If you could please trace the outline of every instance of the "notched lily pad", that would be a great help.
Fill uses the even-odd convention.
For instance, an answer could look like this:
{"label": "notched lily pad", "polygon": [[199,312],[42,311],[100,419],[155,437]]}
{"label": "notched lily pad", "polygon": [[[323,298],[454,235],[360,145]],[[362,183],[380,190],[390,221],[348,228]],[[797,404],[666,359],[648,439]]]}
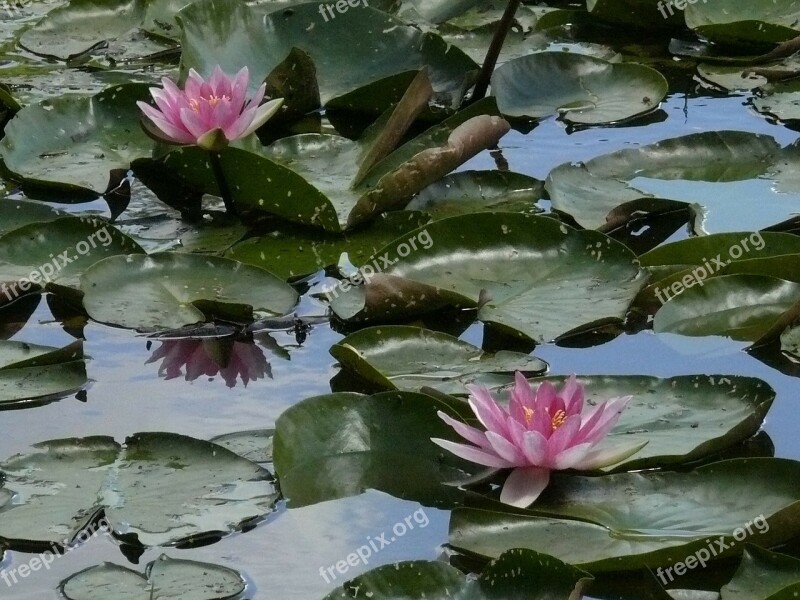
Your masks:
{"label": "notched lily pad", "polygon": [[492,89],[502,114],[512,117],[544,118],[559,113],[566,121],[578,124],[601,124],[622,121],[656,109],[669,90],[668,82],[659,72],[647,66],[630,63],[611,63],[595,57],[565,52],[541,52],[514,59],[499,67],[492,76]]}
{"label": "notched lily pad", "polygon": [[109,437],[79,438],[47,441],[34,445],[29,453],[14,456],[0,464],[5,489],[16,494],[15,504],[0,513],[0,538],[12,545],[35,547],[70,544],[103,514],[114,535],[127,543],[148,546],[165,546],[212,540],[235,530],[272,511],[278,496],[268,471],[218,445],[184,436],[165,433],[141,433],[128,438],[122,447]]}
{"label": "notched lily pad", "polygon": [[174,559],[162,554],[158,559],[148,564],[143,575],[136,571],[111,563],[105,563],[87,569],[73,575],[61,583],[59,590],[67,600],[106,600],[111,596],[117,600],[230,600],[238,597],[245,589],[245,581],[237,571],[218,565],[186,560]]}
{"label": "notched lily pad", "polygon": [[179,253],[157,253],[148,256],[140,255],[117,256],[95,263],[81,278],[80,288],[84,293],[84,306],[91,317],[98,321],[136,329],[174,329],[202,322],[216,317],[248,323],[258,316],[286,315],[298,301],[298,293],[281,279],[266,270],[223,258]]}
{"label": "notched lily pad", "polygon": [[550,556],[529,550],[515,549],[504,553],[485,568],[477,578],[466,577],[456,568],[439,561],[409,561],[378,567],[344,584],[341,589],[330,593],[324,600],[366,599],[375,600],[400,600],[406,598],[469,598],[473,600],[545,600],[583,597],[583,591],[593,579],[589,574]]}
{"label": "notched lily pad", "polygon": [[376,256],[387,256],[387,268],[366,285],[335,295],[330,306],[341,318],[370,321],[406,318],[435,310],[445,302],[458,306],[477,309],[477,319],[500,327],[506,332],[539,342],[545,342],[591,329],[598,323],[619,322],[627,312],[630,302],[646,282],[634,254],[621,244],[598,232],[576,230],[549,217],[507,213],[487,213],[477,220],[471,215],[448,218],[425,226],[425,233],[433,242],[403,257],[398,255],[399,246],[383,248]]}
{"label": "notched lily pad", "polygon": [[93,97],[67,95],[23,108],[6,127],[5,136],[0,143],[0,156],[4,168],[12,177],[21,181],[25,191],[31,195],[62,193],[80,199],[92,199],[109,191],[114,181],[111,172],[117,169],[128,170],[133,160],[150,155],[154,144],[140,128],[140,112],[135,102],[149,98],[148,86],[139,84],[128,84],[110,88]]}
{"label": "notched lily pad", "polygon": [[27,405],[38,405],[79,391],[88,381],[84,359],[82,342],[77,341],[63,348],[44,346],[15,341],[0,341],[0,400],[0,408],[16,408]]}
{"label": "notched lily pad", "polygon": [[343,366],[352,370],[371,382],[388,389],[417,390],[424,386],[432,387],[446,393],[462,393],[468,383],[489,385],[495,375],[519,371],[532,375],[543,374],[549,366],[540,359],[516,352],[502,351],[492,354],[447,334],[409,326],[380,326],[365,329],[350,335],[333,346],[330,352]]}
{"label": "notched lily pad", "polygon": [[427,505],[451,506],[463,497],[463,492],[445,484],[473,473],[476,466],[442,451],[429,438],[436,437],[455,440],[455,433],[436,415],[439,410],[461,419],[472,413],[466,404],[455,399],[449,404],[437,398],[412,392],[385,392],[371,396],[349,393],[339,393],[307,399],[291,407],[277,419],[274,445],[274,462],[284,496],[293,508],[360,494],[369,489],[377,489],[404,499],[417,500]]}

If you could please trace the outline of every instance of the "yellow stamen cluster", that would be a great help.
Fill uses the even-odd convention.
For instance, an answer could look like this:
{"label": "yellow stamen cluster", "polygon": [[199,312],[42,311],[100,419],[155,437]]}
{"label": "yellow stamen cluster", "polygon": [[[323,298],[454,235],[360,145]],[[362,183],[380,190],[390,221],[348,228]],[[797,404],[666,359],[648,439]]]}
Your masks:
{"label": "yellow stamen cluster", "polygon": [[[220,97],[212,95],[207,98],[202,98],[211,108],[215,108],[220,102],[226,101],[230,101],[230,98],[228,96],[224,95]],[[190,107],[194,112],[199,113],[200,111],[200,101],[197,99],[191,99],[189,102]]]}
{"label": "yellow stamen cluster", "polygon": [[552,418],[552,426],[554,431],[562,426],[566,420],[567,416],[564,410],[558,410]]}
{"label": "yellow stamen cluster", "polygon": [[530,427],[532,420],[534,414],[534,410],[530,408],[527,407],[523,407],[524,412],[525,416],[526,425]]}

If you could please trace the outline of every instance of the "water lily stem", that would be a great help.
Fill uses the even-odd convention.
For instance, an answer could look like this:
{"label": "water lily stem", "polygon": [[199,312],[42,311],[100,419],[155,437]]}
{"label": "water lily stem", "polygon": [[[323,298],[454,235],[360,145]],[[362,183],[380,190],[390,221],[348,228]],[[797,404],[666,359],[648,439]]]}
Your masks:
{"label": "water lily stem", "polygon": [[228,183],[222,168],[221,157],[218,152],[210,152],[210,161],[219,190],[228,214],[234,216],[238,214],[235,206],[233,200]]}
{"label": "water lily stem", "polygon": [[469,102],[475,102],[485,97],[494,70],[501,51],[509,31],[514,23],[516,14],[521,3],[521,0],[508,0],[508,4],[495,32],[476,83],[474,91]]}

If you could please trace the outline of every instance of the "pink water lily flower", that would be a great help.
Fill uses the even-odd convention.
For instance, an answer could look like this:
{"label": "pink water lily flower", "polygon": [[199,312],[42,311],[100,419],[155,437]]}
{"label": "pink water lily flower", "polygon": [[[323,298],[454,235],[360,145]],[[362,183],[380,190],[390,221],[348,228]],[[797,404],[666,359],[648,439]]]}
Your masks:
{"label": "pink water lily flower", "polygon": [[470,406],[486,431],[469,426],[439,411],[439,417],[474,446],[433,438],[433,442],[461,458],[496,469],[513,469],[503,487],[500,499],[504,503],[524,508],[533,503],[549,483],[551,470],[592,470],[618,463],[638,452],[646,443],[631,443],[598,450],[598,445],[609,433],[630,401],[630,396],[610,399],[584,411],[584,389],[573,374],[558,393],[551,383],[543,382],[534,393],[524,376],[517,372],[508,410],[498,404],[486,387],[468,385]]}
{"label": "pink water lily flower", "polygon": [[263,83],[254,96],[248,99],[249,72],[246,66],[233,77],[226,75],[218,65],[207,81],[194,70],[190,70],[184,90],[179,89],[175,83],[166,78],[162,79],[163,89],[151,88],[150,92],[158,108],[153,107],[143,102],[136,103],[153,125],[149,130],[160,139],[168,143],[186,145],[192,144],[211,151],[221,151],[230,143],[254,132],[275,114],[282,104],[283,98],[275,99],[261,105],[267,87]]}

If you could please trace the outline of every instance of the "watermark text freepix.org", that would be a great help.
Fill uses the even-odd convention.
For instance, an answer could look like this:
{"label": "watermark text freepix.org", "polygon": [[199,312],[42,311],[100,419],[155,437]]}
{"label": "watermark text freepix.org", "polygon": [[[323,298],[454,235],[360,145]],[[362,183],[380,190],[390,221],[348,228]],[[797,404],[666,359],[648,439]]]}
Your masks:
{"label": "watermark text freepix.org", "polygon": [[682,576],[699,566],[705,568],[709,560],[720,555],[748,537],[755,534],[753,527],[762,535],[767,533],[770,529],[769,524],[763,514],[746,523],[743,527],[737,528],[732,534],[735,541],[726,541],[726,536],[719,536],[717,540],[706,539],[707,547],[699,549],[692,555],[666,569],[658,568],[656,574],[664,585],[674,581],[676,575]]}
{"label": "watermark text freepix.org", "polygon": [[745,253],[753,250],[760,251],[765,247],[766,243],[761,232],[755,232],[729,248],[728,255],[731,258],[725,259],[719,254],[711,259],[703,258],[703,264],[685,275],[682,280],[673,282],[669,287],[662,289],[657,286],[655,290],[656,296],[663,305],[671,299],[697,284],[703,287],[705,279],[723,269],[734,260],[742,257]]}
{"label": "watermark text freepix.org", "polygon": [[64,251],[57,255],[49,254],[52,260],[37,267],[26,277],[15,282],[10,286],[6,283],[0,284],[0,292],[9,302],[18,297],[21,293],[29,290],[31,286],[50,282],[55,274],[80,257],[88,254],[100,244],[105,248],[112,243],[113,239],[107,228],[103,227],[79,242],[75,246]]}
{"label": "watermark text freepix.org", "polygon": [[69,552],[79,547],[100,533],[111,531],[111,527],[107,520],[103,518],[95,524],[88,526],[81,531],[72,542],[66,539],[59,544],[52,544],[51,549],[35,556],[26,562],[13,568],[0,570],[0,578],[10,587],[43,568],[48,571],[56,558],[61,558]]}
{"label": "watermark text freepix.org", "polygon": [[321,3],[319,6],[319,12],[322,16],[324,21],[327,22],[335,18],[334,7],[338,14],[343,14],[348,11],[349,8],[356,8],[360,6],[367,7],[369,6],[367,0],[338,0],[334,3]]}
{"label": "watermark text freepix.org", "polygon": [[397,256],[393,257],[391,252],[387,252],[376,258],[372,262],[362,266],[351,276],[339,282],[331,288],[322,291],[329,302],[338,297],[340,293],[346,292],[352,287],[368,283],[377,274],[382,272],[397,263],[400,258],[404,258],[410,255],[412,251],[416,251],[421,248],[430,249],[433,245],[433,240],[426,228],[396,246],[395,251]]}
{"label": "watermark text freepix.org", "polygon": [[403,521],[399,521],[392,527],[391,532],[385,532],[376,537],[368,536],[365,544],[351,553],[343,560],[338,561],[333,565],[319,568],[319,574],[328,584],[337,579],[337,573],[344,576],[350,568],[361,564],[367,566],[371,557],[416,528],[415,525],[419,526],[418,529],[424,529],[430,522],[425,510],[421,508],[406,517]]}
{"label": "watermark text freepix.org", "polygon": [[675,10],[682,11],[690,4],[695,4],[700,1],[706,4],[708,0],[659,0],[657,7],[664,19],[668,18],[675,15]]}

